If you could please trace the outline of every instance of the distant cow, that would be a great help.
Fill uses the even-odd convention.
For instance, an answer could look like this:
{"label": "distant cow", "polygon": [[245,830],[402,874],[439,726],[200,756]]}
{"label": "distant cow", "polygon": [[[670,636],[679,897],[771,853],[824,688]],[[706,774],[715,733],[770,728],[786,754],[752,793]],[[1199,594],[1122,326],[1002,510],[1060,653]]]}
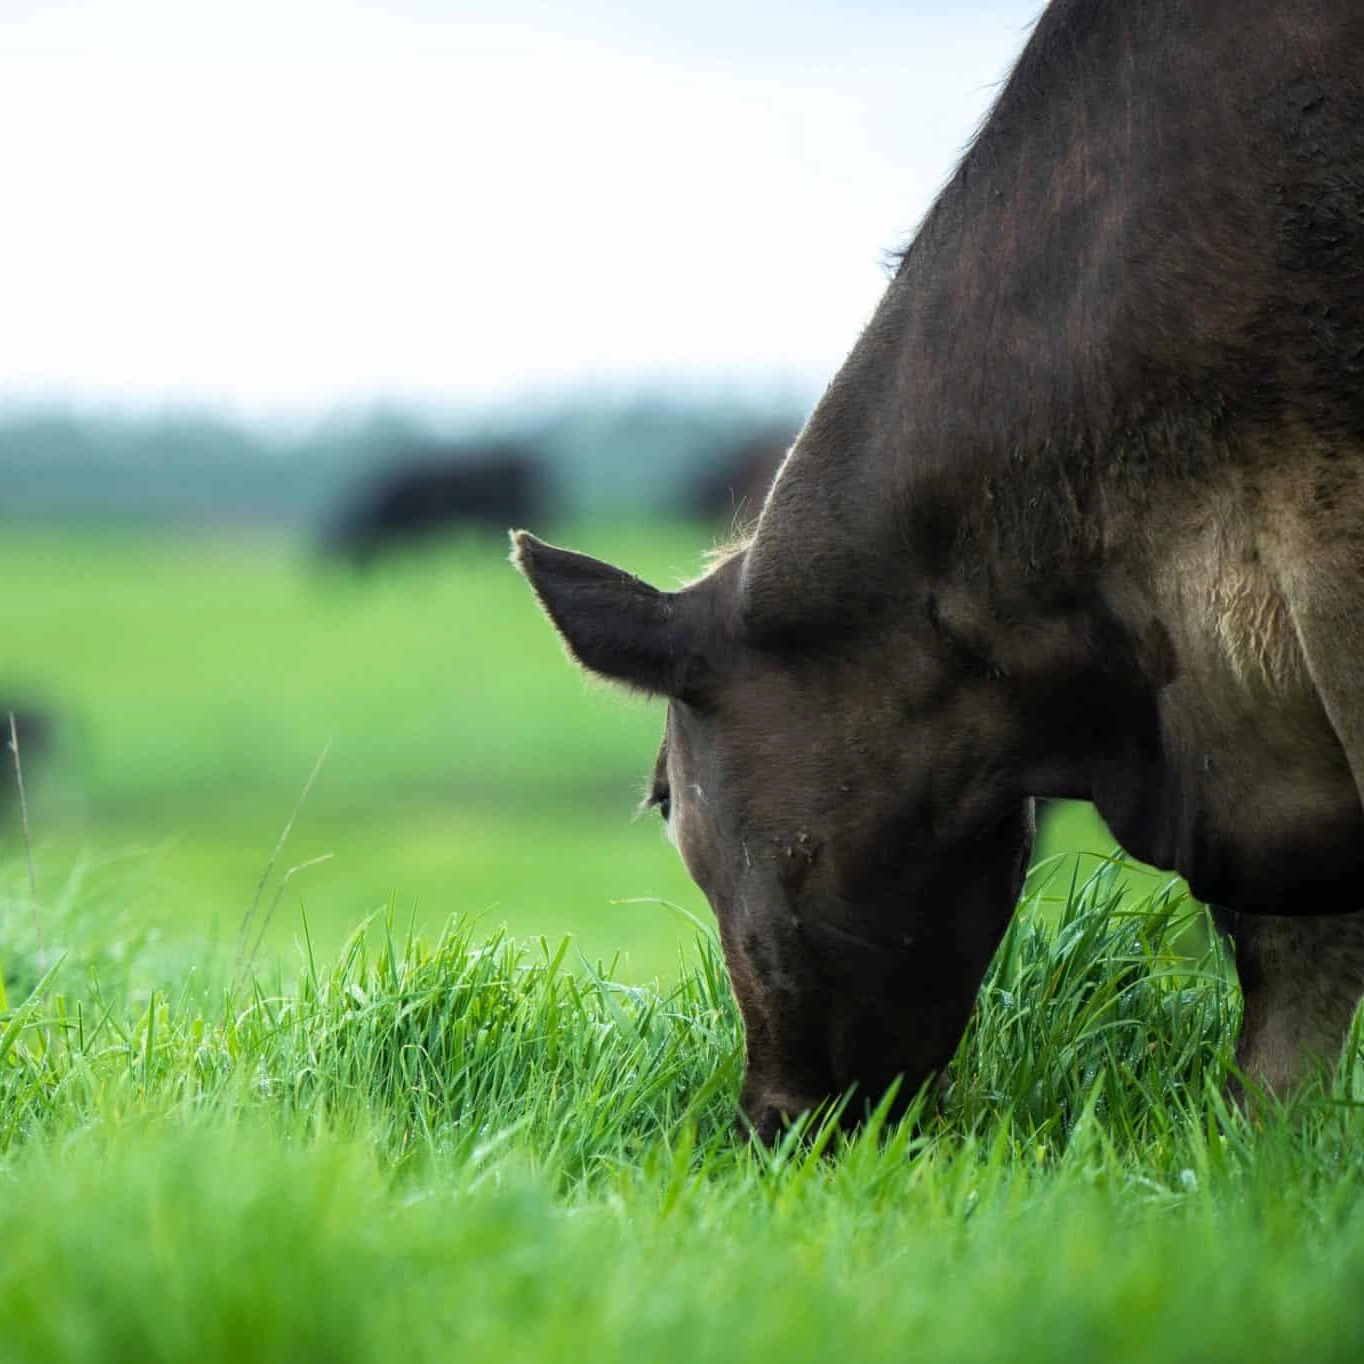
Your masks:
{"label": "distant cow", "polygon": [[755,522],[781,462],[795,437],[795,432],[782,430],[755,435],[728,452],[711,467],[697,483],[688,502],[688,508],[694,515],[713,522],[722,522],[728,527],[741,526]]}
{"label": "distant cow", "polygon": [[363,568],[382,554],[430,542],[466,527],[504,534],[507,528],[543,510],[540,466],[535,456],[523,447],[509,444],[464,451],[418,452],[381,472],[358,491],[325,533],[325,548]]}
{"label": "distant cow", "polygon": [[952,1057],[1029,865],[1035,796],[1089,798],[1131,855],[1183,874],[1200,899],[1227,907],[1245,1008],[1236,1057],[1242,1071],[1280,1095],[1338,1057],[1364,986],[1364,291],[1364,4],[1344,0],[1052,0],[964,159],[910,243],[876,312],[785,461],[751,538],[682,590],[658,591],[619,569],[519,534],[515,557],[578,661],[670,704],[652,795],[687,866],[712,903],[748,1040],[742,1107],[760,1136],[857,1086],[853,1116],[900,1078],[899,1108]]}
{"label": "distant cow", "polygon": [[11,732],[10,717],[13,712],[26,794],[31,795],[35,775],[42,766],[52,746],[53,736],[53,723],[49,712],[29,701],[7,700],[0,696],[0,823],[8,823],[17,817],[20,809],[18,782]]}

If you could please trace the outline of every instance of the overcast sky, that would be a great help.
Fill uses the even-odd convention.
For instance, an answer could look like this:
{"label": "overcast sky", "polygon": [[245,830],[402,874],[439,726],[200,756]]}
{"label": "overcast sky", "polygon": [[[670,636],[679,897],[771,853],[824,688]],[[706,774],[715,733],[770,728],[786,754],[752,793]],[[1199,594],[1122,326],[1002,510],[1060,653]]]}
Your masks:
{"label": "overcast sky", "polygon": [[55,396],[128,402],[207,401],[249,413],[304,412],[381,397],[460,402],[559,392],[581,385],[683,381],[729,391],[746,385],[815,388],[836,368],[885,286],[884,254],[904,240],[949,172],[1022,42],[1041,0],[981,0],[960,4],[811,3],[582,3],[287,0],[0,0],[0,400]]}

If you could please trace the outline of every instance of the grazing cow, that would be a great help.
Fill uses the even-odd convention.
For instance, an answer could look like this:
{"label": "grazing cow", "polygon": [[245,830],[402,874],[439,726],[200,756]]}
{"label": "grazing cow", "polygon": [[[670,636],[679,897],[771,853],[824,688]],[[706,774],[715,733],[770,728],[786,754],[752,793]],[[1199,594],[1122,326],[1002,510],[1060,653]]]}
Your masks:
{"label": "grazing cow", "polygon": [[357,567],[369,567],[379,555],[451,535],[464,527],[501,533],[506,525],[543,511],[539,464],[534,454],[513,444],[438,453],[418,453],[384,471],[359,491],[325,533],[324,542],[328,551],[352,561]]}
{"label": "grazing cow", "polygon": [[1339,1052],[1364,982],[1364,880],[1364,5],[1348,0],[1052,0],[964,159],[905,251],[879,308],[786,459],[750,539],[686,589],[661,592],[609,565],[517,535],[515,558],[576,658],[589,669],[670,701],[652,794],[688,867],[713,904],[748,1038],[742,1106],[760,1136],[854,1084],[867,1099],[903,1075],[901,1102],[953,1056],[982,976],[1010,917],[1031,851],[1034,796],[1090,798],[1130,854],[1185,875],[1196,895],[1230,912],[1245,1008],[1237,1055],[1242,1070],[1280,1094]]}
{"label": "grazing cow", "polygon": [[764,433],[751,437],[729,452],[699,480],[690,500],[690,511],[710,521],[722,521],[728,526],[741,525],[756,518],[778,469],[794,438],[794,433],[785,431]]}

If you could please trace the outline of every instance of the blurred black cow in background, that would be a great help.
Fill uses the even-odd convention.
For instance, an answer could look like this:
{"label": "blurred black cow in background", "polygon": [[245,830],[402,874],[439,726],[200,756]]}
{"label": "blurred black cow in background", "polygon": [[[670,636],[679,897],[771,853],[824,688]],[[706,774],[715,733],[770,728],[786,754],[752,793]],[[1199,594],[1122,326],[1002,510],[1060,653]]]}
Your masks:
{"label": "blurred black cow in background", "polygon": [[49,712],[30,702],[0,697],[0,826],[18,818],[21,803],[11,730],[11,714],[13,715],[26,792],[31,795],[35,774],[42,766],[52,746],[53,722]]}
{"label": "blurred black cow in background", "polygon": [[728,529],[737,529],[756,520],[778,468],[798,433],[793,430],[783,429],[765,431],[749,437],[721,457],[695,486],[689,504],[689,510],[695,515],[710,521],[723,521]]}
{"label": "blurred black cow in background", "polygon": [[328,553],[348,560],[358,568],[370,567],[378,556],[444,538],[466,528],[505,537],[507,530],[545,513],[541,466],[537,455],[523,446],[508,443],[473,447],[445,447],[414,450],[363,484],[324,531],[323,546]]}

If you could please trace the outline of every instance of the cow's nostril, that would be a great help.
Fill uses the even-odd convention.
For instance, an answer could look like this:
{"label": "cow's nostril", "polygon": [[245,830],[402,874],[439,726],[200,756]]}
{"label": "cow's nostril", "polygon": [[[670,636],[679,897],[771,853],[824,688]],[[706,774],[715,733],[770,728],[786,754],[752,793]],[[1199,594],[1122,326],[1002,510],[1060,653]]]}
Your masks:
{"label": "cow's nostril", "polygon": [[817,1102],[795,1099],[785,1094],[744,1105],[744,1115],[739,1122],[745,1133],[765,1145],[771,1146],[778,1142],[794,1121],[818,1106]]}
{"label": "cow's nostril", "polygon": [[757,1111],[748,1115],[743,1125],[747,1133],[763,1145],[770,1146],[775,1144],[788,1125],[789,1119],[776,1105],[766,1105]]}

